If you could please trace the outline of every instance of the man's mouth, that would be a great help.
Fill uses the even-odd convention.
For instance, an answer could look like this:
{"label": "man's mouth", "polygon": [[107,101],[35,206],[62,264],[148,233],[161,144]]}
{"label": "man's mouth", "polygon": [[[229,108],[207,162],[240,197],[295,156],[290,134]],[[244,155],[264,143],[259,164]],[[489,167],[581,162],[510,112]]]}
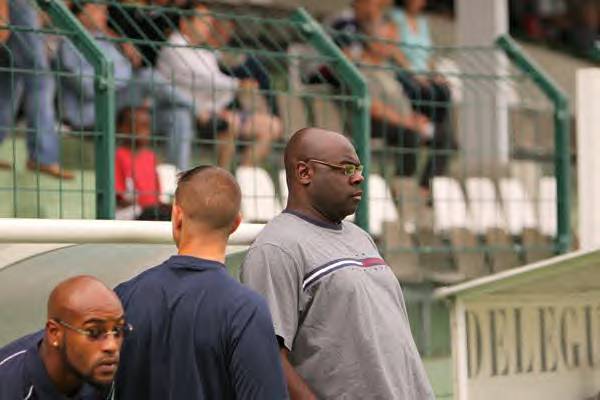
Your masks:
{"label": "man's mouth", "polygon": [[358,192],[353,193],[351,197],[355,199],[360,200],[362,199],[362,196],[363,192],[362,191],[358,191]]}
{"label": "man's mouth", "polygon": [[105,374],[114,373],[116,370],[118,366],[118,362],[117,358],[112,360],[106,360],[101,362],[97,365],[97,369],[101,374]]}

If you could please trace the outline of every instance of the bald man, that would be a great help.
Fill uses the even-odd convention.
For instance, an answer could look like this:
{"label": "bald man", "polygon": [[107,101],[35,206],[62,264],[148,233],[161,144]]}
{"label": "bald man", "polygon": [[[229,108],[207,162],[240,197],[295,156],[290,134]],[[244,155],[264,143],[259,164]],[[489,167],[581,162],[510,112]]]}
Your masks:
{"label": "bald man", "polygon": [[287,395],[271,318],[264,299],[229,276],[224,265],[226,247],[229,236],[240,225],[240,188],[230,173],[218,167],[200,166],[180,174],[172,211],[172,232],[179,253],[163,263],[118,286],[116,290],[123,303],[130,321],[136,328],[136,333],[124,344],[122,362],[117,379],[116,391],[118,399],[162,400],[167,399],[283,399]]}
{"label": "bald man", "polygon": [[61,399],[111,399],[113,395],[113,387],[112,383],[118,367],[120,351],[124,336],[132,329],[125,321],[123,309],[116,294],[93,276],[76,276],[62,282],[54,288],[49,297],[47,311],[47,321],[42,337],[37,333],[21,338],[0,350],[0,399],[26,399],[30,400]]}
{"label": "bald man", "polygon": [[250,248],[242,266],[241,277],[243,282],[266,297],[272,315],[291,399],[434,399],[433,394],[411,334],[401,288],[396,278],[379,253],[371,237],[360,228],[343,219],[355,212],[361,199],[362,166],[354,148],[347,138],[335,132],[313,128],[306,128],[295,133],[287,144],[284,155],[289,195],[286,210],[266,225]]}

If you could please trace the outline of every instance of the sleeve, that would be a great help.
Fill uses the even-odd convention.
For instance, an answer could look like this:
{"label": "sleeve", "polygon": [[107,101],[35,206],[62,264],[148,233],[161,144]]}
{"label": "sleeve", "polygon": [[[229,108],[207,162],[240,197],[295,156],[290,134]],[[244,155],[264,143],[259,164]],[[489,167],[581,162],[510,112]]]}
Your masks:
{"label": "sleeve", "polygon": [[254,293],[250,296],[246,296],[235,306],[229,329],[228,351],[229,357],[228,367],[236,398],[241,399],[287,399],[287,390],[281,364],[278,346],[274,334],[272,322],[268,308],[263,299]]}
{"label": "sleeve", "polygon": [[81,57],[78,51],[72,44],[65,40],[61,42],[59,53],[60,67],[69,73],[60,79],[69,88],[80,95],[85,100],[93,100],[95,92],[94,87],[93,70],[90,64]]}
{"label": "sleeve", "polygon": [[250,249],[241,267],[241,282],[256,291],[265,298],[272,316],[275,334],[282,339],[286,348],[291,351],[298,325],[299,317],[299,300],[302,278],[296,263],[292,257],[277,245],[264,244]]}
{"label": "sleeve", "polygon": [[194,87],[201,83],[209,84],[214,86],[216,90],[236,90],[239,85],[239,80],[224,74],[217,68],[211,68],[212,61],[217,65],[216,60],[209,60],[215,55],[197,49],[193,49],[176,47],[164,47],[160,54],[157,67],[161,74],[169,81],[174,82],[176,86],[183,87]]}

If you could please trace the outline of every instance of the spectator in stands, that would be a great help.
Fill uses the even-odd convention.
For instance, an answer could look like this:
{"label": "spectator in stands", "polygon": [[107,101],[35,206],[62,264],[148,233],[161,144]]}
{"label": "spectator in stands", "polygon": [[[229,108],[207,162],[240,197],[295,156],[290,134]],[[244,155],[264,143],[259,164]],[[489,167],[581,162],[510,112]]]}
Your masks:
{"label": "spectator in stands", "polygon": [[[59,164],[59,140],[56,130],[54,101],[55,83],[50,71],[43,35],[35,31],[40,28],[38,14],[27,0],[0,0],[0,25],[10,24],[19,28],[18,30],[0,29],[0,142],[16,128],[15,116],[23,97],[25,115],[27,123],[27,145],[28,155],[27,168],[55,177],[65,179],[74,179],[74,174],[62,169]],[[14,166],[7,160],[0,160],[0,169],[10,169]]]}
{"label": "spectator in stands", "polygon": [[170,0],[143,0],[135,2],[112,2],[109,8],[109,26],[116,31],[121,33],[128,38],[139,40],[135,44],[142,57],[142,62],[145,67],[154,67],[159,51],[172,31],[174,26],[176,27],[178,23],[178,10],[172,9],[176,4]]}
{"label": "spectator in stands", "polygon": [[329,25],[334,31],[333,38],[349,58],[355,61],[360,60],[363,51],[364,41],[360,36],[364,31],[366,26],[375,24],[382,19],[389,0],[352,0],[352,8],[342,12],[337,16],[330,19]]}
{"label": "spectator in stands", "polygon": [[282,127],[278,118],[270,114],[252,111],[242,111],[232,107],[238,90],[254,90],[258,87],[256,81],[252,79],[239,80],[223,73],[219,68],[217,58],[214,51],[199,47],[207,45],[213,32],[214,18],[205,5],[197,5],[180,19],[179,30],[171,35],[167,45],[162,49],[156,66],[166,79],[174,84],[194,102],[197,118],[201,127],[201,131],[216,130],[218,135],[218,164],[225,168],[229,167],[235,151],[234,140],[240,137],[254,143],[246,148],[242,156],[241,165],[259,165],[269,154],[272,141],[280,137],[282,133]]}
{"label": "spectator in stands", "polygon": [[[273,115],[279,115],[276,99],[273,94],[270,76],[266,68],[260,60],[255,55],[243,53],[239,51],[228,52],[220,51],[216,53],[221,71],[228,75],[241,79],[255,79],[260,90],[264,93],[264,97],[267,103],[267,107]],[[214,23],[214,28],[208,41],[209,45],[217,49],[226,46],[236,47],[237,37],[234,37],[234,33],[236,24],[231,20],[216,20]]]}
{"label": "spectator in stands", "polygon": [[21,338],[0,349],[0,399],[29,399],[33,400],[66,399],[86,399],[91,400],[112,399],[114,394],[112,384],[119,362],[121,345],[126,334],[131,331],[131,326],[125,322],[123,308],[116,294],[97,279],[90,276],[75,276],[62,282],[53,289],[48,299],[47,318],[44,330]]}
{"label": "spectator in stands", "polygon": [[417,162],[417,147],[422,143],[428,144],[433,149],[430,153],[420,184],[424,192],[428,195],[431,176],[445,173],[448,157],[447,150],[449,149],[447,131],[438,129],[428,117],[412,110],[410,103],[402,87],[395,78],[395,70],[390,63],[390,58],[397,48],[393,40],[397,36],[396,26],[387,17],[380,22],[370,26],[365,30],[369,35],[381,39],[368,41],[364,50],[360,68],[367,79],[371,97],[371,128],[373,137],[383,137],[387,143],[399,147],[400,153],[396,156],[397,162],[396,173],[401,176],[412,176],[416,170]]}
{"label": "spectator in stands", "polygon": [[441,75],[431,73],[434,66],[432,55],[432,43],[427,20],[421,13],[426,4],[426,0],[406,0],[403,8],[393,8],[390,12],[390,16],[397,26],[397,36],[395,40],[402,43],[402,47],[393,53],[391,57],[397,65],[406,70],[399,73],[398,78],[402,84],[415,109],[421,113],[426,115],[436,123],[445,123],[447,115],[447,110],[451,101],[450,91],[447,83]]}
{"label": "spectator in stands", "polygon": [[151,116],[150,111],[147,107],[128,108],[120,111],[117,122],[117,134],[124,137],[119,140],[121,144],[117,147],[115,155],[115,181],[117,200],[116,219],[158,220],[170,220],[170,205],[160,203],[160,184],[157,172],[157,156],[148,146],[151,135]]}
{"label": "spectator in stands", "polygon": [[[119,45],[112,39],[117,35],[109,29],[106,5],[84,1],[71,3],[73,11],[85,28],[97,39],[97,43],[109,59],[113,61],[116,91],[116,109],[121,110],[126,107],[142,105],[147,99],[152,100],[156,113],[157,131],[166,135],[167,155],[168,161],[175,164],[178,168],[186,168],[190,161],[191,145],[194,134],[192,104],[174,87],[168,85],[160,74],[149,68],[140,68],[142,60],[140,54],[129,41]],[[93,130],[95,122],[95,109],[94,68],[80,54],[69,41],[62,41],[58,54],[58,62],[69,74],[61,77],[62,95],[59,100],[61,110],[66,122],[77,129]]]}

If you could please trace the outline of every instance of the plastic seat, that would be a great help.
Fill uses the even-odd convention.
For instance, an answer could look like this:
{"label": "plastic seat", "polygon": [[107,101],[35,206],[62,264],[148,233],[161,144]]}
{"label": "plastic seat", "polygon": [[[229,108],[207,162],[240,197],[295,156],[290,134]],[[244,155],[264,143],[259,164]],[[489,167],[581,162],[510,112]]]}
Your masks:
{"label": "plastic seat", "polygon": [[280,213],[282,209],[276,195],[274,185],[269,175],[264,169],[257,167],[248,167],[242,166],[237,169],[235,173],[236,178],[240,186],[242,194],[242,212],[244,221],[253,222],[267,222]]}
{"label": "plastic seat", "polygon": [[160,196],[160,203],[167,204],[171,203],[174,197],[177,186],[177,176],[179,171],[174,165],[165,163],[157,165],[156,170],[158,176],[161,193]]}

